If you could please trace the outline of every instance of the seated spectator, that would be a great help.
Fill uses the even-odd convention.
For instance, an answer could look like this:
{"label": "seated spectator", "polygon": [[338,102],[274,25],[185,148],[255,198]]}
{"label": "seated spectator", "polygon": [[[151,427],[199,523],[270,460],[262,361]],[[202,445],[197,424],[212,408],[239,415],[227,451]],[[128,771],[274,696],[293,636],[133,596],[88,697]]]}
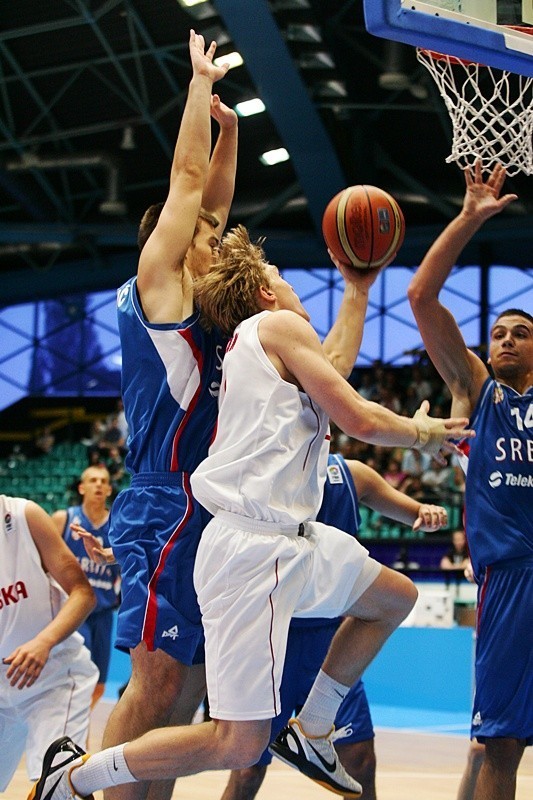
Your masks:
{"label": "seated spectator", "polygon": [[401,468],[401,461],[393,455],[388,461],[386,470],[383,474],[383,478],[394,488],[402,492],[402,487],[405,481],[408,476],[407,473],[403,472]]}
{"label": "seated spectator", "polygon": [[118,447],[110,447],[106,464],[110,477],[113,493],[113,500],[120,489],[125,473],[125,469],[122,455]]}
{"label": "seated spectator", "polygon": [[468,568],[470,563],[466,537],[465,531],[461,528],[452,532],[452,545],[442,558],[440,564],[441,569],[446,570],[461,570],[463,573]]}
{"label": "seated spectator", "polygon": [[112,447],[118,448],[121,454],[124,455],[126,451],[126,441],[120,429],[117,415],[113,415],[110,419],[108,426],[104,432],[99,444],[100,452],[108,455],[109,451]]}
{"label": "seated spectator", "polygon": [[422,484],[421,475],[407,476],[404,482],[402,491],[410,497],[422,503],[426,502],[427,492]]}
{"label": "seated spectator", "polygon": [[427,492],[431,493],[433,496],[441,498],[449,489],[450,477],[452,470],[448,463],[441,464],[436,458],[432,458],[429,469],[424,472],[421,477],[422,484]]}
{"label": "seated spectator", "polygon": [[431,455],[410,449],[405,449],[402,455],[401,470],[409,476],[420,476],[430,468],[431,460]]}
{"label": "seated spectator", "polygon": [[55,436],[52,432],[51,428],[47,425],[36,438],[34,442],[34,446],[37,454],[40,455],[50,453],[55,443]]}
{"label": "seated spectator", "polygon": [[17,443],[13,445],[12,450],[7,459],[9,468],[14,468],[17,464],[25,462],[28,459],[22,448],[21,444]]}
{"label": "seated spectator", "polygon": [[416,388],[413,384],[409,384],[404,390],[402,394],[402,413],[408,416],[413,416],[419,407],[420,403],[418,393]]}
{"label": "seated spectator", "polygon": [[102,440],[106,427],[105,423],[103,419],[95,419],[91,425],[89,436],[80,441],[88,448],[88,464],[95,467],[101,460],[101,456],[100,443]]}
{"label": "seated spectator", "polygon": [[[411,375],[411,381],[409,385],[413,387],[418,398],[418,407],[423,400],[431,398],[433,391],[432,385],[428,378],[424,374],[421,367],[418,365],[413,365]],[[433,408],[431,414],[435,413]]]}
{"label": "seated spectator", "polygon": [[457,492],[464,495],[465,489],[465,474],[456,454],[454,452],[450,459],[450,464],[452,471],[450,478],[450,487],[452,491]]}
{"label": "seated spectator", "polygon": [[359,394],[367,400],[374,400],[377,398],[378,390],[371,371],[366,371],[362,373],[360,385],[356,387]]}
{"label": "seated spectator", "polygon": [[379,388],[378,395],[376,402],[395,413],[399,414],[401,410],[401,401],[393,388],[389,386],[383,386]]}

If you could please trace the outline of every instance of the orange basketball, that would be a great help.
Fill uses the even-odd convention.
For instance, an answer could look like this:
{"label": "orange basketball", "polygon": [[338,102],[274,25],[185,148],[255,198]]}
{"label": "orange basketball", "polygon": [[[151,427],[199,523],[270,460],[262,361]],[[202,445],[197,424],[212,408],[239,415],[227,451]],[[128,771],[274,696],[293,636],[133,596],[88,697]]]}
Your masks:
{"label": "orange basketball", "polygon": [[332,198],[324,212],[322,222],[323,235],[328,248],[340,262],[361,269],[380,267],[392,261],[404,241],[405,223],[402,211],[393,197],[380,188],[370,185],[355,185],[344,189]]}

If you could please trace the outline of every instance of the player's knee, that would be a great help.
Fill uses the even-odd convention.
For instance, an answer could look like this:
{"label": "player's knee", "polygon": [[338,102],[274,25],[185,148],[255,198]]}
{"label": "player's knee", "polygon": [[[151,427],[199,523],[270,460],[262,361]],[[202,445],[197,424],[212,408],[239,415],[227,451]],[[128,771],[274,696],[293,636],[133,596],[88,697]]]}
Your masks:
{"label": "player's knee", "polygon": [[385,574],[382,573],[384,580],[381,586],[381,591],[378,604],[378,612],[382,620],[394,626],[398,626],[407,616],[415,605],[418,595],[418,591],[415,585],[407,576],[384,567]]}
{"label": "player's knee", "polygon": [[219,744],[222,748],[222,756],[224,763],[223,768],[234,770],[248,770],[256,765],[268,744],[268,734],[261,731],[250,731],[247,725],[247,730],[242,730],[238,727],[231,728],[226,731],[219,730]]}

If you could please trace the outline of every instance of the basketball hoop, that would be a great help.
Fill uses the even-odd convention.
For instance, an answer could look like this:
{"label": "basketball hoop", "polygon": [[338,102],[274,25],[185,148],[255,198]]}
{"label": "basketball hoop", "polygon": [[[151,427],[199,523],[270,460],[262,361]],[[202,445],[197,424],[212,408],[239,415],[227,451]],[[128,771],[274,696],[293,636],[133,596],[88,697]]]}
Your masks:
{"label": "basketball hoop", "polygon": [[[451,153],[446,159],[446,163],[455,162],[461,168],[473,167],[476,160],[480,159],[483,171],[490,171],[496,163],[503,164],[509,176],[522,172],[528,175],[533,174],[533,78],[418,47],[417,58],[430,72],[444,101],[453,125],[453,136]],[[533,28],[509,26],[518,31],[532,35]]]}

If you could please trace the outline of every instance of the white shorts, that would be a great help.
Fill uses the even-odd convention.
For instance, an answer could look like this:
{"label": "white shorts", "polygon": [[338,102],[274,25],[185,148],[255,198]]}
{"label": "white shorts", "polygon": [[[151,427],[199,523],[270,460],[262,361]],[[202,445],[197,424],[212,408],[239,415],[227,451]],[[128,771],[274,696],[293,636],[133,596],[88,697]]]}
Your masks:
{"label": "white shorts", "polygon": [[281,527],[226,512],[219,512],[203,532],[195,562],[194,579],[199,601],[205,635],[206,672],[210,712],[214,718],[229,720],[254,720],[274,718],[280,711],[279,692],[285,656],[289,622],[292,617],[337,617],[342,615],[378,577],[381,567],[353,537],[337,529],[317,522],[306,523],[303,536],[293,527],[280,534]]}
{"label": "white shorts", "polygon": [[37,780],[41,774],[43,757],[50,743],[61,736],[68,735],[81,747],[86,748],[92,695],[100,673],[91,660],[88,648],[79,645],[75,650],[71,649],[57,653],[53,651],[39,677],[31,687],[22,689],[11,687],[5,677],[8,665],[0,665],[0,739],[2,746],[0,761],[0,792],[6,789],[25,751],[28,776],[31,781]]}

